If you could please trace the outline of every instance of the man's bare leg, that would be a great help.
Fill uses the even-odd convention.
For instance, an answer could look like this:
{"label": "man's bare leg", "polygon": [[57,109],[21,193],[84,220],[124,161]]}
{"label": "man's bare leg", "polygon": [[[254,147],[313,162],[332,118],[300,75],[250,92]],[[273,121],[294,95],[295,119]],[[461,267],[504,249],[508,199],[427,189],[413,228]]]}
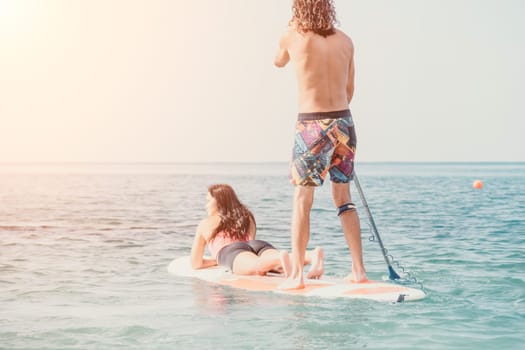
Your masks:
{"label": "man's bare leg", "polygon": [[[360,226],[359,218],[356,211],[347,211],[341,214],[340,218],[343,231],[351,254],[352,262],[352,272],[348,277],[351,281],[359,283],[367,281],[366,273],[363,262]],[[344,204],[351,202],[350,189],[349,183],[345,184],[341,183],[332,183],[332,192],[334,203],[338,208]]]}
{"label": "man's bare leg", "polygon": [[309,239],[310,229],[310,211],[312,206],[315,187],[295,186],[291,229],[292,251],[292,266],[290,276],[277,288],[284,290],[300,289],[304,288],[304,282],[303,271],[305,254]]}

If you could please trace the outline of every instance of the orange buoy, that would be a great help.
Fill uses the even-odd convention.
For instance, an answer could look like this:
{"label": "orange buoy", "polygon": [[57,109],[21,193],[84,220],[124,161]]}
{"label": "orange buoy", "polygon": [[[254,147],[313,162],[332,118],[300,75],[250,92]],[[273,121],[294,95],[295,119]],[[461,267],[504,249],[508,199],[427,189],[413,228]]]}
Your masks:
{"label": "orange buoy", "polygon": [[478,189],[482,189],[483,185],[482,181],[480,180],[475,180],[473,183],[473,188]]}

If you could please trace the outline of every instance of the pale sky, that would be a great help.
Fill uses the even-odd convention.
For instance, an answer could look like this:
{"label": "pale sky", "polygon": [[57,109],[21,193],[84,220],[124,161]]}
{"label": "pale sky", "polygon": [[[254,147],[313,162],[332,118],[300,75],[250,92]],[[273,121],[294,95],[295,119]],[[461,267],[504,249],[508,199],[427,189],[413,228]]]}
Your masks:
{"label": "pale sky", "polygon": [[[0,162],[51,161],[149,162],[264,161],[288,161],[291,154],[297,109],[296,85],[293,66],[279,69],[272,65],[279,39],[291,15],[292,0],[0,0]],[[355,41],[356,91],[351,105],[358,136],[357,161],[525,161],[525,0],[336,0],[336,6],[340,27]]]}

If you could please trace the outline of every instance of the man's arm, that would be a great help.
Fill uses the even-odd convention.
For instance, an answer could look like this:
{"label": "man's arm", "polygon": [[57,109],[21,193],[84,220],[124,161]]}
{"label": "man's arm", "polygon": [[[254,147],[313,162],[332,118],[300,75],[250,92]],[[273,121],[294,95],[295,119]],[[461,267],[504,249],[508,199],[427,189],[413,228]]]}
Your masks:
{"label": "man's arm", "polygon": [[350,61],[349,67],[347,85],[346,87],[347,101],[349,105],[353,97],[354,91],[355,71],[354,61],[353,56]]}
{"label": "man's arm", "polygon": [[274,61],[275,66],[279,67],[279,68],[283,67],[289,62],[290,58],[286,45],[286,34],[281,37],[279,44],[279,49]]}

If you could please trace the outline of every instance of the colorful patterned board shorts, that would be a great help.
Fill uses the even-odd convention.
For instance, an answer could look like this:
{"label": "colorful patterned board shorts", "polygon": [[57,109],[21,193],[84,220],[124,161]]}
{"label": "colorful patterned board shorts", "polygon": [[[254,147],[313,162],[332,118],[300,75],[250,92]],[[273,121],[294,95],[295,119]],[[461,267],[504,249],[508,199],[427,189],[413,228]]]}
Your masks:
{"label": "colorful patterned board shorts", "polygon": [[290,176],[291,184],[305,186],[321,186],[328,172],[333,183],[349,183],[352,179],[354,164],[354,157],[356,149],[356,134],[350,110],[313,113],[300,113],[298,117]]}

